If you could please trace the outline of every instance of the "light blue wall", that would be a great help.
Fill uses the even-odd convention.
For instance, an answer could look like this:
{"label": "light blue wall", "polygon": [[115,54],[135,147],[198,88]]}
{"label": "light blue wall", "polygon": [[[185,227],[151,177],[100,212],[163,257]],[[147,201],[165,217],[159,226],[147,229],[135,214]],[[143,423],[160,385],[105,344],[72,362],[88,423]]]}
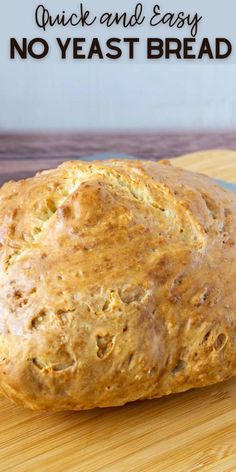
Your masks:
{"label": "light blue wall", "polygon": [[[236,4],[235,0],[228,0],[223,4],[218,0],[191,0],[191,4],[185,0],[144,1],[145,12],[151,12],[152,5],[159,3],[163,12],[168,10],[198,12],[204,15],[204,21],[200,27],[199,38],[204,37],[226,36],[233,41],[235,49],[230,60],[217,62],[204,61],[200,63],[154,62],[144,62],[141,57],[142,47],[138,59],[134,62],[129,62],[125,59],[111,62],[105,61],[82,62],[69,59],[61,62],[55,43],[55,37],[100,36],[104,42],[107,36],[177,36],[176,30],[159,29],[155,31],[147,27],[124,32],[120,27],[106,31],[98,26],[87,33],[76,28],[63,31],[59,28],[45,33],[38,29],[34,23],[34,11],[39,2],[32,0],[8,0],[1,5],[0,20],[0,130],[77,129],[188,129],[195,130],[199,129],[236,128]],[[42,61],[26,60],[9,61],[9,38],[12,36],[17,38],[41,36],[46,38],[52,47],[49,56]],[[135,1],[115,0],[87,0],[85,5],[97,13],[109,9],[127,10],[137,3]],[[80,2],[75,0],[49,0],[42,3],[55,12],[65,9],[75,12]],[[182,34],[189,36],[186,29]]]}

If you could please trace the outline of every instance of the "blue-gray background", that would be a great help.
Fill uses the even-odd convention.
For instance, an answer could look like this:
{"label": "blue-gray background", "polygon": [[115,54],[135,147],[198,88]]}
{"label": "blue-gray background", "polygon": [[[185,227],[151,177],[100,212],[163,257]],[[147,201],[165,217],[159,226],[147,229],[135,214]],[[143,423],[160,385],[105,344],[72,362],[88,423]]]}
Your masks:
{"label": "blue-gray background", "polygon": [[[96,129],[117,130],[139,129],[170,130],[200,130],[233,129],[236,125],[236,0],[227,0],[223,3],[218,0],[180,0],[144,1],[145,13],[150,16],[154,3],[159,3],[162,12],[175,11],[197,12],[204,17],[199,30],[199,41],[204,35],[212,39],[217,36],[230,38],[234,45],[232,57],[226,61],[178,62],[174,60],[170,61],[145,62],[142,57],[143,52],[141,47],[139,56],[135,62],[128,61],[124,58],[117,61],[74,61],[70,58],[65,61],[61,60],[55,44],[55,37],[88,37],[98,36],[103,41],[110,36],[138,36],[142,38],[147,36],[174,37],[189,36],[188,28],[183,31],[165,28],[150,29],[147,23],[143,27],[125,31],[120,27],[107,29],[97,26],[85,31],[79,28],[56,28],[45,33],[36,26],[34,20],[34,11],[39,3],[34,0],[9,0],[1,3],[0,22],[0,130],[92,130]],[[49,56],[40,62],[32,59],[9,61],[9,37],[15,37],[19,39],[25,36],[29,38],[40,36],[48,40],[51,47]],[[114,0],[88,0],[83,4],[97,14],[107,10],[132,11],[136,1]],[[55,13],[65,9],[71,12],[76,11],[80,2],[73,0],[46,0],[43,4]]]}

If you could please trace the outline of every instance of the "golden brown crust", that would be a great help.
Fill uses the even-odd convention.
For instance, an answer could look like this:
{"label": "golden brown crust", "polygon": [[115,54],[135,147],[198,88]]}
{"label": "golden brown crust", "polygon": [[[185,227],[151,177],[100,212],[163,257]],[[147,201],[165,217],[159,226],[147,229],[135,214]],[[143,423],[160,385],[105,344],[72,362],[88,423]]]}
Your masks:
{"label": "golden brown crust", "polygon": [[66,162],[57,169],[44,172],[24,181],[6,183],[0,191],[0,387],[3,393],[13,400],[34,409],[84,409],[119,405],[139,399],[152,398],[218,382],[236,374],[236,298],[235,291],[236,269],[236,195],[220,188],[207,177],[178,169],[165,162],[160,163],[113,160],[105,162]]}

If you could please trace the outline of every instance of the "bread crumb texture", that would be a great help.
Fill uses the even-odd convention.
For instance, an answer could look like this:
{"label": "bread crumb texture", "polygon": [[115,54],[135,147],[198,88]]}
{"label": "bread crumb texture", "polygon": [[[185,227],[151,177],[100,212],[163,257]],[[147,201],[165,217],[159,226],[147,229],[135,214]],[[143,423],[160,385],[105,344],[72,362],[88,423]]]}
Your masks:
{"label": "bread crumb texture", "polygon": [[219,187],[208,177],[174,168],[166,162],[161,163],[112,160],[105,162],[66,162],[57,169],[43,172],[30,179],[6,183],[0,192],[0,390],[10,399],[33,409],[58,410],[76,410],[121,405],[134,400],[152,398],[220,382],[236,374],[236,195]]}

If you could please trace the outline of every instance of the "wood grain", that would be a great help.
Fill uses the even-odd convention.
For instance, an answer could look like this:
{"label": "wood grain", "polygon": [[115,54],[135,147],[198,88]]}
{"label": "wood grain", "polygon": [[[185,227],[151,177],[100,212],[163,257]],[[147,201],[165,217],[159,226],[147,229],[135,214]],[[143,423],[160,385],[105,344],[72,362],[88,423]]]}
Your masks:
{"label": "wood grain", "polygon": [[[168,397],[158,400],[134,403],[121,408],[75,413],[69,412],[57,414],[32,412],[13,405],[3,398],[0,399],[1,411],[0,434],[0,472],[7,472],[135,472],[236,472],[236,378],[225,383],[211,387]],[[236,181],[236,153],[221,152],[211,154],[206,153],[180,158],[173,161],[180,166],[205,172],[216,177]],[[27,173],[29,167],[21,170]]]}
{"label": "wood grain", "polygon": [[[183,133],[179,134],[175,133],[136,133],[131,134],[117,133],[85,133],[81,134],[77,133],[47,134],[0,134],[0,185],[5,181],[12,179],[17,179],[30,176],[43,169],[55,167],[65,160],[80,158],[87,155],[95,155],[98,153],[121,153],[153,160],[179,156],[183,154],[195,152],[200,150],[221,149],[219,150],[229,149],[236,150],[236,132],[226,133],[213,133],[209,134],[197,133]],[[209,154],[208,159],[212,169],[214,166],[214,155]]]}
{"label": "wood grain", "polygon": [[212,177],[223,180],[236,183],[236,151],[224,150],[213,150],[211,151],[203,151],[190,154],[184,156],[176,159],[173,162],[177,165],[195,172],[201,172],[209,175]]}
{"label": "wood grain", "polygon": [[236,429],[235,395],[236,391],[236,379],[224,384],[152,401],[131,404],[119,409],[96,410],[88,412],[51,414],[47,413],[34,413],[9,405],[6,400],[1,400],[1,428],[0,432],[1,446],[1,471],[12,471],[23,472],[42,471],[49,472],[54,471],[63,472],[67,471],[84,472],[144,472],[176,472],[211,471],[236,470],[236,443],[235,439]]}

